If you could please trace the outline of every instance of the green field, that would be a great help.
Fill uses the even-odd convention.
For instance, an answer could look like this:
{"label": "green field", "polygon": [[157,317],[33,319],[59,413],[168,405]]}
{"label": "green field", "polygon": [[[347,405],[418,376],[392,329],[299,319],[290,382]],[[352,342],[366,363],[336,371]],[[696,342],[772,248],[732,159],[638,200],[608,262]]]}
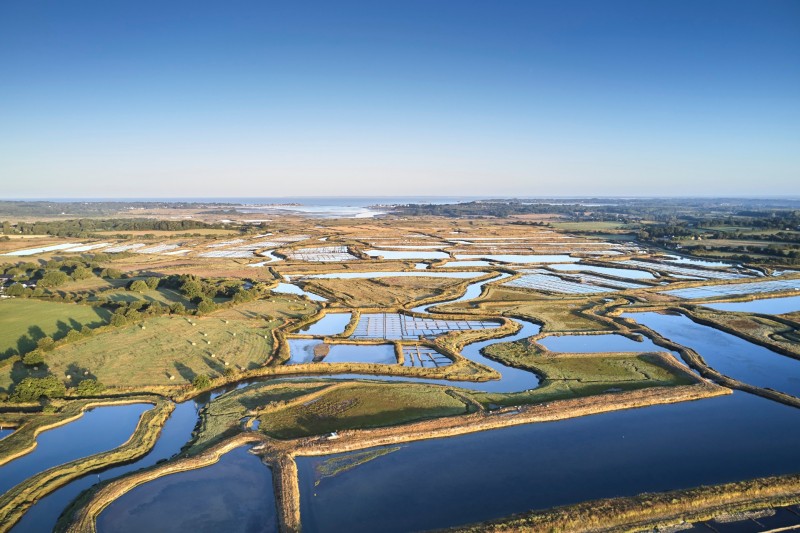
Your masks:
{"label": "green field", "polygon": [[[118,387],[138,387],[176,385],[190,383],[198,373],[213,377],[221,375],[229,368],[235,370],[254,368],[263,364],[272,353],[273,341],[270,332],[286,318],[295,318],[316,312],[316,307],[306,303],[304,308],[292,297],[251,302],[202,317],[186,316],[162,316],[147,319],[132,325],[110,329],[94,336],[64,345],[46,354],[46,367],[40,368],[38,373],[44,374],[47,370],[73,384],[84,377],[95,377],[107,386]],[[0,388],[7,389],[22,377],[20,369],[3,368],[0,374]]]}
{"label": "green field", "polygon": [[691,375],[667,364],[664,358],[669,356],[658,354],[574,354],[551,356],[542,356],[537,348],[522,340],[513,342],[496,344],[485,349],[487,355],[506,364],[532,371],[542,378],[540,387],[527,392],[508,394],[482,393],[470,393],[476,400],[486,405],[511,405],[523,403],[532,403],[599,394],[606,392],[637,389],[646,387],[683,385],[695,382]]}
{"label": "green field", "polygon": [[259,429],[271,436],[283,439],[326,434],[338,430],[390,426],[423,419],[464,414],[469,409],[466,403],[448,394],[446,387],[425,384],[407,383],[336,382],[313,380],[300,382],[281,382],[251,387],[225,395],[210,403],[202,417],[202,425],[195,446],[217,441],[221,436],[239,431],[242,416],[257,416],[261,423]]}
{"label": "green field", "polygon": [[0,301],[0,359],[15,354],[23,354],[36,347],[36,342],[47,335],[57,340],[64,337],[70,329],[80,329],[84,326],[95,327],[106,324],[112,314],[108,310],[85,305],[51,302],[28,299],[15,298]]}

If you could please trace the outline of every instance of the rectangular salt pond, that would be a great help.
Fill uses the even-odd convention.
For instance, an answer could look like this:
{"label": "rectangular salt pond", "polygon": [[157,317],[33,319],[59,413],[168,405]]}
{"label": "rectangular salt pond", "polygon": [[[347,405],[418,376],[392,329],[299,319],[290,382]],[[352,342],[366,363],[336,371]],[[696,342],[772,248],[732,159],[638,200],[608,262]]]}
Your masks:
{"label": "rectangular salt pond", "polygon": [[430,272],[404,271],[382,272],[376,271],[374,272],[341,272],[301,276],[303,279],[371,279],[389,277],[404,277],[411,276],[454,278],[465,279],[469,279],[485,275],[485,273],[479,272]]}
{"label": "rectangular salt pond", "polygon": [[346,246],[330,246],[323,247],[296,249],[286,253],[287,260],[297,260],[311,262],[336,262],[357,260],[357,258],[351,254]]}
{"label": "rectangular salt pond", "polygon": [[546,291],[567,294],[585,294],[614,292],[615,289],[605,287],[601,287],[563,280],[557,276],[553,275],[538,273],[528,273],[518,278],[503,284],[504,286]]}
{"label": "rectangular salt pond", "polygon": [[580,264],[555,264],[548,267],[558,271],[586,271],[600,273],[613,276],[632,279],[645,279],[652,280],[656,278],[650,272],[639,270],[618,268],[604,267]]}
{"label": "rectangular salt pond", "polygon": [[744,302],[717,303],[703,304],[706,307],[721,311],[769,314],[775,315],[800,311],[800,296],[792,296],[790,297],[762,299]]}
{"label": "rectangular salt pond", "polygon": [[272,292],[277,293],[288,294],[303,295],[307,296],[310,300],[315,301],[327,301],[327,299],[321,296],[305,291],[298,286],[290,283],[279,283],[275,288],[271,289]]}
{"label": "rectangular salt pond", "polygon": [[353,338],[399,340],[413,340],[422,337],[435,337],[451,331],[465,331],[495,328],[499,326],[496,322],[473,320],[448,320],[416,317],[394,313],[376,313],[374,314],[362,314],[354,332],[351,336]]}
{"label": "rectangular salt pond", "polygon": [[444,268],[474,267],[478,267],[489,266],[491,263],[487,261],[479,260],[468,260],[460,261],[451,261],[441,266]]}
{"label": "rectangular salt pond", "polygon": [[318,321],[305,327],[296,332],[310,335],[325,336],[341,334],[349,323],[353,313],[347,312],[345,313],[329,313],[325,315]]}
{"label": "rectangular salt pond", "polygon": [[796,280],[777,280],[763,281],[748,283],[740,283],[728,285],[703,286],[665,291],[662,293],[679,297],[684,299],[717,298],[740,295],[765,293],[785,291],[796,291],[800,290],[800,279]]}
{"label": "rectangular salt pond", "polygon": [[614,352],[659,352],[668,351],[667,349],[656,345],[649,339],[645,338],[640,343],[627,337],[616,334],[603,334],[601,335],[576,335],[548,336],[536,341],[539,344],[554,352],[567,353],[591,353]]}
{"label": "rectangular salt pond", "polygon": [[[365,363],[388,364],[397,364],[394,346],[390,344],[368,345],[329,344],[327,354],[318,362],[331,363]],[[305,339],[292,339],[288,340],[290,351],[290,358],[286,365],[313,363],[315,358],[314,348],[323,343],[319,340]]]}
{"label": "rectangular salt pond", "polygon": [[366,250],[365,253],[372,257],[381,257],[386,260],[424,259],[445,259],[450,257],[450,255],[444,252],[435,251],[399,251],[376,249]]}
{"label": "rectangular salt pond", "polygon": [[698,279],[732,280],[747,278],[751,276],[735,272],[715,270],[708,270],[684,267],[673,265],[666,263],[658,263],[636,260],[626,260],[619,263],[641,268],[646,268],[670,274],[676,276],[680,276]]}
{"label": "rectangular salt pond", "polygon": [[489,255],[473,254],[467,254],[463,255],[456,255],[455,258],[459,260],[483,259],[493,261],[497,261],[509,263],[571,263],[578,262],[580,259],[565,255],[511,254],[493,254]]}
{"label": "rectangular salt pond", "polygon": [[26,256],[55,251],[63,250],[82,245],[81,243],[62,243],[64,244],[59,244],[42,247],[17,250],[3,254],[5,256]]}
{"label": "rectangular salt pond", "polygon": [[432,368],[448,366],[453,363],[450,359],[432,348],[424,346],[403,346],[403,351],[404,361],[403,366],[408,367],[415,367]]}

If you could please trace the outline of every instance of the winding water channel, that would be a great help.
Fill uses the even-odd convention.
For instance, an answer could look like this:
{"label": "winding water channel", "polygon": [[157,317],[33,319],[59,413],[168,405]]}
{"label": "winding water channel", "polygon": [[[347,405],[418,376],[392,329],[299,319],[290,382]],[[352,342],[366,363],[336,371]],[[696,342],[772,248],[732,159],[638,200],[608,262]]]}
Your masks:
{"label": "winding water channel", "polygon": [[[307,531],[406,531],[451,526],[595,498],[637,494],[800,471],[800,410],[737,391],[732,396],[608,413],[556,422],[526,425],[450,438],[415,442],[338,475],[319,480],[315,468],[327,457],[298,457],[303,528]],[[98,519],[98,531],[120,531],[120,524],[131,519],[139,531],[163,520],[181,529],[205,530],[206,526],[173,516],[193,512],[209,499],[214,510],[226,500],[215,493],[243,494],[254,482],[264,489],[233,505],[239,516],[224,515],[217,524],[227,530],[269,531],[274,529],[274,502],[268,469],[242,449],[228,453],[218,465],[157,479],[130,492],[112,504]],[[731,355],[730,344],[704,337],[719,332],[692,330],[692,321],[671,327],[680,317],[647,313],[626,315],[699,352],[713,367],[740,380],[760,385],[761,365],[752,365],[751,356],[758,347],[749,344],[740,357]],[[503,379],[481,383],[351,374],[310,376],[298,378],[359,379],[436,383],[489,392],[514,392],[538,387],[539,379],[530,372],[504,366],[483,356],[480,351],[491,344],[526,338],[540,333],[538,324],[517,319],[522,328],[512,336],[469,344],[462,350],[463,356],[499,371]],[[177,405],[151,453],[136,462],[104,471],[98,478],[110,479],[174,456],[190,438],[200,407],[211,395]],[[80,492],[98,481],[97,474],[76,480],[39,501],[15,527],[14,532],[51,530],[59,514]],[[115,417],[128,419],[130,428],[120,442],[101,444],[77,436],[99,435],[89,415],[65,427],[75,430],[73,440],[82,457],[120,444],[132,433],[140,413]],[[800,375],[800,362],[771,353],[786,376],[777,389],[796,394],[800,388],[794,377]],[[422,314],[439,305],[470,300],[480,295],[484,285],[509,276],[502,274],[491,279],[472,283],[462,297],[413,309]],[[254,480],[231,474],[224,465],[256,471]],[[321,330],[338,330],[346,317],[331,318]],[[629,343],[650,348],[650,343]]]}

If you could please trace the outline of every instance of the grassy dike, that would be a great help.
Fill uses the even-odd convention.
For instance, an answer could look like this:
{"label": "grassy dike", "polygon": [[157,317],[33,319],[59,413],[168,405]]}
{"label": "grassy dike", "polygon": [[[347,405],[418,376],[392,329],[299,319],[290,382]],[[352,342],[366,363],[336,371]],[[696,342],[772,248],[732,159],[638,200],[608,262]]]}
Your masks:
{"label": "grassy dike", "polygon": [[[124,444],[112,450],[76,460],[48,469],[33,476],[11,489],[0,497],[0,532],[9,531],[28,509],[40,499],[74,480],[87,474],[103,470],[109,467],[134,461],[149,453],[158,439],[161,430],[174,408],[174,404],[166,399],[149,396],[129,397],[122,401],[97,401],[83,405],[81,412],[88,407],[148,402],[154,404],[154,408],[143,413],[133,434]],[[66,423],[71,419],[62,419],[61,424]],[[40,424],[39,431],[44,430]],[[17,431],[25,430],[24,426]]]}
{"label": "grassy dike", "polygon": [[800,503],[800,475],[789,475],[763,478],[733,483],[660,493],[646,493],[632,497],[595,500],[578,504],[515,515],[504,519],[442,530],[451,533],[568,531],[572,532],[641,531],[682,525],[686,523],[709,520],[721,515],[792,505]]}

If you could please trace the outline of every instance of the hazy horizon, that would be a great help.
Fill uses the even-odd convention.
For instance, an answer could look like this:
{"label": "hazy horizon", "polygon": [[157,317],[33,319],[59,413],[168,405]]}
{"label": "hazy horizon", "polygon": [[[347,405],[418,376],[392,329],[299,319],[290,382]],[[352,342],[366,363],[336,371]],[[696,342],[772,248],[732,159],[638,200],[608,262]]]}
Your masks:
{"label": "hazy horizon", "polygon": [[473,197],[775,197],[798,194],[800,162],[800,4],[791,1],[689,2],[588,1],[475,3],[410,1],[396,4],[354,2],[286,4],[268,2],[68,3],[51,1],[0,5],[0,174],[4,198],[152,198],[297,197],[312,191],[316,197],[468,196]]}

